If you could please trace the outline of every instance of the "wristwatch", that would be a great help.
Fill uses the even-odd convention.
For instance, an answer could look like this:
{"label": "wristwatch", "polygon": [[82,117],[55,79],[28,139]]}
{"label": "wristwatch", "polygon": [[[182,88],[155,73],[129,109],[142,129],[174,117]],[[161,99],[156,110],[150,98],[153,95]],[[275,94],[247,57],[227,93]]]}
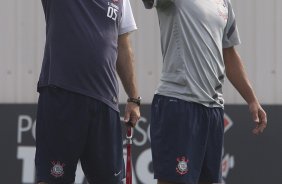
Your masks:
{"label": "wristwatch", "polygon": [[127,99],[127,102],[131,102],[134,103],[139,106],[141,105],[141,99],[143,98],[139,97],[136,98],[130,97]]}

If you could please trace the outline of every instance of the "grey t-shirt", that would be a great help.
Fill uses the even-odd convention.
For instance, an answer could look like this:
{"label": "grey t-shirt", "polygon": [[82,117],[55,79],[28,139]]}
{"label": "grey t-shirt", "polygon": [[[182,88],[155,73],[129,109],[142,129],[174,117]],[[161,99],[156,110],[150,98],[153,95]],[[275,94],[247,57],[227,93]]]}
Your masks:
{"label": "grey t-shirt", "polygon": [[222,88],[225,76],[225,68],[223,58],[223,48],[231,47],[240,43],[240,39],[235,20],[235,16],[231,4],[230,0],[155,0],[155,4],[157,11],[159,20],[161,36],[163,60],[163,66],[161,78],[156,93],[161,95],[175,97],[180,99],[199,103],[209,107],[223,107],[224,101]]}

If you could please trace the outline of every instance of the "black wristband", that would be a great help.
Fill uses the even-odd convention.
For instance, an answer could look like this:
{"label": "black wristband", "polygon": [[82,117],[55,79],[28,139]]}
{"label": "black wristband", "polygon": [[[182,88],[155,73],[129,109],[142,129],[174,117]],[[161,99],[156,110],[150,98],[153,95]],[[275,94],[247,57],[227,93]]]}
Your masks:
{"label": "black wristband", "polygon": [[129,97],[127,100],[127,102],[131,102],[134,103],[139,106],[141,105],[141,97],[133,98],[134,97]]}

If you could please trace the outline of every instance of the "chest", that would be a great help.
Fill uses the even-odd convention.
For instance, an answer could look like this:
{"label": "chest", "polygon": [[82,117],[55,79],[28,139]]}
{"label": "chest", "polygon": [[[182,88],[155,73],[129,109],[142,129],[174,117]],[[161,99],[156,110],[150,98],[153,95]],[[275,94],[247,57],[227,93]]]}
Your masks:
{"label": "chest", "polygon": [[43,7],[46,14],[61,15],[67,15],[64,17],[75,17],[73,16],[80,17],[92,17],[93,19],[97,19],[97,18],[106,20],[108,19],[112,21],[117,21],[121,18],[122,14],[123,4],[123,0],[42,0]]}
{"label": "chest", "polygon": [[226,24],[228,19],[228,7],[227,0],[175,0],[175,6],[178,10],[180,14],[186,16],[196,22],[203,23],[208,25],[210,24],[218,27],[225,27]]}

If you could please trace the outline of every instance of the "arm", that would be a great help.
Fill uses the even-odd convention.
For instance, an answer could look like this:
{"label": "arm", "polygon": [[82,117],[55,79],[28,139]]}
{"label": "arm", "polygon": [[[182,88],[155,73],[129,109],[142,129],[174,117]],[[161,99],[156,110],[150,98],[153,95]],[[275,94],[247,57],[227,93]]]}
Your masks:
{"label": "arm", "polygon": [[227,48],[223,49],[223,53],[224,61],[226,69],[226,73],[227,77],[233,85],[249,105],[249,109],[252,115],[252,117],[255,123],[256,123],[256,127],[253,129],[253,133],[256,134],[262,133],[267,124],[267,117],[265,112],[259,103],[257,97],[256,97],[251,85],[249,81],[240,57],[234,47],[229,47],[231,48]]}
{"label": "arm", "polygon": [[[116,67],[117,67],[117,72],[120,78],[126,93],[130,97],[137,98],[138,94],[136,84],[136,80],[134,68],[134,59],[133,54],[130,43],[129,34],[127,33],[119,36],[118,43],[118,55]],[[140,117],[140,110],[138,105],[134,103],[130,102],[129,101],[126,105],[124,118],[125,122],[129,122],[129,119],[133,125],[134,127]]]}

